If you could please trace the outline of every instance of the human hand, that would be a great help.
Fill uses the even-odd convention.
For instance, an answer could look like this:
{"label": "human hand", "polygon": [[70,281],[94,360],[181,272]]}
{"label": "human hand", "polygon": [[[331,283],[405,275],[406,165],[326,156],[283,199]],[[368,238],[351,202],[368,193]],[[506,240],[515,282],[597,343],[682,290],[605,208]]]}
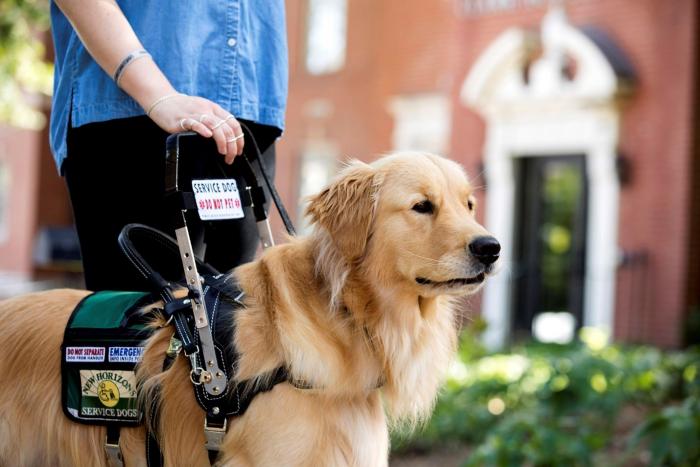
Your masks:
{"label": "human hand", "polygon": [[218,152],[225,156],[225,162],[230,165],[236,156],[242,154],[244,143],[243,132],[240,124],[235,117],[215,103],[205,98],[183,94],[176,94],[171,97],[167,96],[162,97],[151,105],[148,115],[157,125],[167,132],[172,133],[191,130],[205,137],[213,137],[216,142]]}

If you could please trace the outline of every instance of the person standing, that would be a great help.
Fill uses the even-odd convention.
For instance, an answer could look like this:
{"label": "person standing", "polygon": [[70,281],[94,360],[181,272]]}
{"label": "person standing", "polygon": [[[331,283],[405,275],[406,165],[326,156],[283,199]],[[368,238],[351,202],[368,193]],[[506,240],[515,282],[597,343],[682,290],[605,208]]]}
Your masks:
{"label": "person standing", "polygon": [[[80,244],[87,289],[136,290],[146,287],[119,249],[117,239],[123,225],[137,221],[171,233],[163,202],[164,186],[165,140],[169,134],[190,130],[215,141],[217,149],[227,164],[237,165],[246,143],[240,123],[244,122],[251,130],[263,154],[263,161],[274,170],[275,142],[283,130],[287,91],[288,68],[284,0],[233,0],[184,2],[168,0],[51,0],[51,17],[55,54],[55,79],[49,141],[59,172],[66,178]],[[206,227],[206,260],[222,271],[252,259],[257,247],[257,231],[252,216]]]}

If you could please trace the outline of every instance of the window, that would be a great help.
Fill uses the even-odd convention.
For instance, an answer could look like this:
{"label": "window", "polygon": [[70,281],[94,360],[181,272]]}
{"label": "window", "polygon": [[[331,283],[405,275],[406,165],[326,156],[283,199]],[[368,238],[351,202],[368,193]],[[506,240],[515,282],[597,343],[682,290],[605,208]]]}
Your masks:
{"label": "window", "polygon": [[298,209],[298,230],[300,234],[305,234],[310,233],[311,229],[309,224],[309,220],[303,214],[307,204],[308,197],[317,193],[328,184],[337,171],[339,150],[337,145],[329,141],[321,139],[307,143],[302,153],[300,164],[299,189],[299,197],[300,203]]}
{"label": "window", "polygon": [[395,97],[389,104],[389,110],[394,118],[394,127],[392,140],[393,150],[412,150],[425,151],[445,155],[449,147],[451,118],[449,98],[440,94],[420,94]]}
{"label": "window", "polygon": [[306,47],[306,68],[312,74],[318,75],[336,72],[342,68],[345,61],[347,26],[347,0],[308,0],[308,9]]}

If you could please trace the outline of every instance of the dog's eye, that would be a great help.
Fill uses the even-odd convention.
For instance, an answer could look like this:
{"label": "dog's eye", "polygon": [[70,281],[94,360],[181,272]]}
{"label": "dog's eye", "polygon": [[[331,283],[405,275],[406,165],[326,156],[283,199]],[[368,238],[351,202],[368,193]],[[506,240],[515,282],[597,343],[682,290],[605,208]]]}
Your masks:
{"label": "dog's eye", "polygon": [[468,209],[471,211],[473,211],[475,206],[474,201],[471,199],[470,198],[467,202]]}
{"label": "dog's eye", "polygon": [[412,210],[413,210],[419,213],[426,214],[432,214],[434,211],[434,205],[429,200],[425,200],[420,202],[413,205]]}

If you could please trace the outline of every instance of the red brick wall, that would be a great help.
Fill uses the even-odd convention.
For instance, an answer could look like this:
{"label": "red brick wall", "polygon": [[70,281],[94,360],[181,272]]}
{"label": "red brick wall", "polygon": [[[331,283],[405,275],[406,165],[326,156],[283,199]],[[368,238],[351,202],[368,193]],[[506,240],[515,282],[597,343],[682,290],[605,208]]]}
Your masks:
{"label": "red brick wall", "polygon": [[68,226],[72,224],[73,220],[67,187],[63,178],[58,175],[57,169],[50,150],[49,145],[48,125],[41,133],[39,141],[40,151],[38,173],[40,190],[37,202],[37,222],[38,226]]}
{"label": "red brick wall", "polygon": [[39,149],[41,144],[40,133],[28,130],[21,130],[0,125],[0,161],[9,174],[7,198],[4,193],[0,194],[4,199],[0,200],[6,207],[6,222],[7,234],[0,243],[0,271],[16,273],[26,275],[30,274],[32,267],[32,255],[36,222],[36,206],[38,194],[38,182],[37,178]]}
{"label": "red brick wall", "polygon": [[[635,93],[624,111],[620,149],[632,165],[632,180],[621,191],[619,244],[624,251],[648,253],[646,265],[621,270],[616,318],[616,336],[621,339],[673,346],[680,344],[681,321],[686,307],[686,274],[688,267],[692,96],[696,79],[693,66],[697,7],[695,0],[570,0],[566,3],[570,21],[575,25],[595,25],[606,31],[629,57],[639,77]],[[333,103],[333,111],[322,126],[326,135],[339,143],[343,155],[369,159],[390,148],[392,121],[387,111],[387,99],[398,94],[450,90],[454,102],[451,157],[461,161],[474,176],[480,172],[485,128],[482,119],[459,102],[458,93],[470,67],[491,42],[510,26],[538,29],[545,7],[522,7],[510,12],[467,17],[456,13],[461,2],[454,0],[419,1],[415,0],[349,0],[347,66],[335,74],[316,77],[306,74],[303,60],[305,0],[288,0],[291,73],[287,132],[280,147],[278,180],[288,200],[296,199],[298,169],[297,158],[312,126],[303,106],[312,99],[323,98]],[[476,186],[484,183],[477,178]]]}
{"label": "red brick wall", "polygon": [[[298,157],[311,132],[321,130],[324,135],[338,144],[343,158],[373,159],[379,154],[391,149],[392,119],[388,112],[388,99],[394,95],[440,90],[449,93],[454,75],[452,71],[455,25],[454,4],[452,0],[437,0],[427,3],[421,0],[348,0],[348,34],[345,66],[340,72],[321,76],[309,75],[304,66],[306,0],[287,0],[290,56],[290,95],[287,116],[287,128],[279,147],[277,181],[288,200],[295,200],[298,188]],[[332,113],[322,124],[305,113],[306,104],[319,97],[332,103]]]}
{"label": "red brick wall", "polygon": [[[683,317],[686,311],[685,289],[689,260],[688,251],[690,218],[691,156],[691,126],[694,80],[694,49],[696,30],[696,1],[683,0],[673,2],[645,1],[634,10],[635,22],[619,28],[620,41],[632,58],[640,78],[637,93],[624,116],[621,151],[628,156],[633,166],[632,183],[622,191],[620,233],[620,244],[626,250],[645,250],[649,252],[647,291],[648,301],[642,310],[620,310],[618,332],[622,338],[647,341],[664,346],[674,346],[680,343]],[[637,314],[643,325],[635,329],[625,329],[624,322],[635,323],[626,313]],[[618,8],[617,15],[621,17],[631,12]]]}
{"label": "red brick wall", "polygon": [[[695,65],[695,85],[693,101],[693,111],[694,115],[692,128],[694,129],[693,142],[693,148],[692,189],[691,209],[689,214],[691,219],[690,242],[688,257],[690,258],[688,276],[688,311],[695,310],[696,313],[700,313],[700,261],[696,260],[700,257],[700,88],[700,58],[699,54],[700,46],[700,34],[698,30],[697,16],[699,12],[696,12],[695,57],[693,61]],[[699,339],[695,330],[694,340]]]}
{"label": "red brick wall", "polygon": [[[665,1],[661,0],[571,0],[566,4],[570,20],[575,26],[593,24],[605,30],[629,57],[637,73],[638,81],[635,93],[624,112],[620,150],[631,162],[632,180],[621,192],[619,244],[624,251],[648,253],[647,260],[629,270],[620,270],[615,335],[624,340],[649,342],[663,346],[679,346],[682,320],[685,309],[685,275],[688,267],[689,197],[690,182],[692,93],[694,84],[694,58],[696,3],[692,0]],[[514,25],[536,29],[545,10],[540,8],[509,14],[468,19],[461,26],[461,44],[469,44],[462,55],[461,76],[465,76],[479,53],[507,27]],[[483,123],[471,110],[460,108],[455,114],[453,146],[456,154],[463,154],[468,167],[477,167],[480,162],[484,131]],[[459,91],[458,85],[454,91],[455,102]]]}

